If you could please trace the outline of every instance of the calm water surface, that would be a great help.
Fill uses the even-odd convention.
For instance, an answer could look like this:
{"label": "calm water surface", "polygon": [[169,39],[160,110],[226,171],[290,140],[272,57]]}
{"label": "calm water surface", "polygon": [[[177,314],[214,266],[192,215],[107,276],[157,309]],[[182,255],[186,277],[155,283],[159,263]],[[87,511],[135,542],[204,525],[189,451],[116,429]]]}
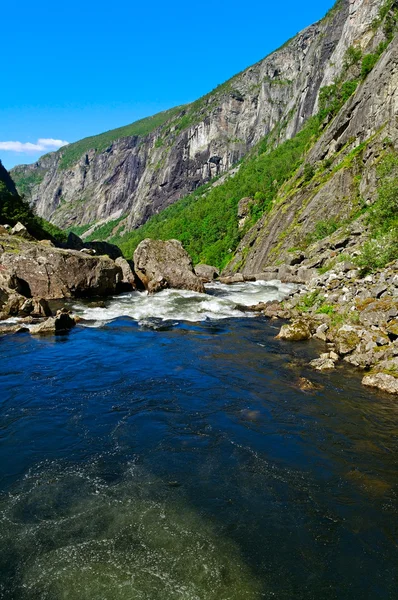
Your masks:
{"label": "calm water surface", "polygon": [[[88,320],[67,336],[32,338],[27,334],[0,338],[0,598],[8,600],[293,600],[398,599],[397,544],[398,402],[391,397],[370,392],[360,386],[360,376],[343,367],[328,376],[315,373],[305,365],[324,348],[316,343],[291,344],[275,340],[278,324],[238,312],[234,318],[227,318],[234,306],[221,287],[215,287],[210,298],[168,293],[155,300],[128,296],[111,302],[105,307],[75,307]],[[249,303],[248,296],[264,295],[264,289],[235,287],[241,304]],[[309,377],[319,388],[309,392],[299,389],[299,377]],[[211,318],[195,323],[194,312]]]}

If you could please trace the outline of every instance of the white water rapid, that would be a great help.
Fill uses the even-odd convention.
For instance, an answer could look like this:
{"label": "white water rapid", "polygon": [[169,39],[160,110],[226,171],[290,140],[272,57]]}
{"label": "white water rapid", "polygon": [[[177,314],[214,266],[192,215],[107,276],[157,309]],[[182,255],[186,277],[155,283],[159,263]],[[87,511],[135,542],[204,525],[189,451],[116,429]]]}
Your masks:
{"label": "white water rapid", "polygon": [[100,305],[86,304],[79,302],[73,303],[73,312],[80,316],[88,326],[101,326],[104,322],[108,322],[120,317],[129,317],[141,323],[154,319],[165,321],[172,320],[197,322],[209,319],[216,320],[236,317],[238,318],[255,316],[253,312],[244,310],[244,308],[272,300],[283,300],[297,287],[291,284],[283,284],[279,281],[266,282],[262,281],[229,285],[214,283],[206,285],[206,295],[190,291],[170,289],[154,295],[149,295],[145,292],[135,292],[113,297]]}

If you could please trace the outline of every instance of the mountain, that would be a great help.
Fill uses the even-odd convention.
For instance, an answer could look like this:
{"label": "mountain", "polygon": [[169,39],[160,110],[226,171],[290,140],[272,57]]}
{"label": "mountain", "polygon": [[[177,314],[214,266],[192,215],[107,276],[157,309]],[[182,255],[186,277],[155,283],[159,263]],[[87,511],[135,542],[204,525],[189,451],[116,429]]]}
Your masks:
{"label": "mountain", "polygon": [[265,136],[278,127],[278,140],[290,139],[300,130],[308,118],[317,112],[319,89],[333,82],[340,73],[346,50],[355,42],[366,48],[373,43],[368,32],[380,8],[381,0],[340,0],[322,21],[306,29],[280,49],[192,104],[167,111],[123,128],[77,142],[43,157],[34,165],[17,167],[11,172],[18,188],[35,208],[38,214],[63,227],[92,224],[108,218],[115,219],[126,215],[126,229],[136,228],[150,217],[217,175],[225,173]]}
{"label": "mountain", "polygon": [[[224,268],[229,262],[228,271],[243,271],[247,275],[258,273],[268,266],[290,260],[286,255],[289,250],[306,248],[314,239],[325,236],[367,212],[369,218],[373,213],[380,194],[387,197],[384,187],[393,176],[393,167],[396,144],[395,119],[397,108],[394,93],[386,90],[396,90],[394,54],[396,41],[397,4],[390,2],[380,4],[376,16],[344,52],[340,61],[340,73],[331,85],[320,88],[316,115],[307,120],[296,135],[283,141],[280,136],[281,129],[279,125],[251,149],[237,166],[221,177],[201,187],[151,218],[141,228],[125,233],[117,220],[96,228],[87,239],[110,239],[120,246],[127,256],[131,256],[138,243],[146,237],[165,239],[175,238],[182,241],[196,263],[205,262]],[[390,227],[394,204],[390,196],[391,214],[389,210],[383,225]],[[385,172],[390,161],[391,173]]]}
{"label": "mountain", "polygon": [[18,188],[39,214],[64,227],[71,228],[90,239],[108,239],[120,245],[129,257],[143,237],[176,238],[182,241],[195,261],[209,262],[232,271],[258,272],[273,261],[281,261],[288,250],[305,245],[323,226],[326,232],[353,218],[376,200],[377,194],[377,165],[372,163],[369,147],[379,156],[395,149],[395,95],[386,93],[386,87],[395,85],[394,59],[397,0],[339,0],[323,20],[300,33],[275,52],[192,104],[173,109],[123,128],[77,142],[44,157],[34,165],[17,167],[11,172]]}

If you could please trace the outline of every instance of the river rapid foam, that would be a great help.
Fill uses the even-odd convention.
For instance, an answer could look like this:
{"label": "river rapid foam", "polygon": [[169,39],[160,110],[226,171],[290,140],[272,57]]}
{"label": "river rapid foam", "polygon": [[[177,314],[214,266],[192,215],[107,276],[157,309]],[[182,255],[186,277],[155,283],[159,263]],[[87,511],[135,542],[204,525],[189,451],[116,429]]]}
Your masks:
{"label": "river rapid foam", "polygon": [[98,306],[89,305],[79,302],[73,303],[73,311],[84,320],[83,324],[90,326],[101,326],[104,322],[108,322],[121,317],[129,317],[142,324],[146,324],[153,320],[167,321],[172,320],[192,322],[233,318],[252,317],[255,313],[244,309],[262,302],[276,300],[281,301],[290,295],[297,287],[291,284],[284,284],[279,281],[265,282],[261,281],[229,285],[214,283],[206,285],[206,293],[202,294],[191,291],[183,290],[168,289],[154,295],[150,295],[146,292],[135,292],[117,296]]}

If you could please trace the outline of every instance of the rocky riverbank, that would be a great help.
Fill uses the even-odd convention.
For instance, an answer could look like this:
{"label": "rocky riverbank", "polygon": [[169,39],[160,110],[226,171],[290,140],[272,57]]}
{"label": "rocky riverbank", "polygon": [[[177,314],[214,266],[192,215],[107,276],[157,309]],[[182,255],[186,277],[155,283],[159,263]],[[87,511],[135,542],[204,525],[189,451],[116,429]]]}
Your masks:
{"label": "rocky riverbank", "polygon": [[324,371],[335,369],[339,361],[343,360],[364,372],[363,384],[398,395],[398,261],[393,262],[385,268],[365,276],[357,265],[356,256],[360,254],[357,247],[359,240],[363,241],[366,231],[357,226],[358,231],[341,231],[312,246],[307,252],[292,253],[289,263],[269,268],[264,275],[271,280],[277,278],[300,284],[300,289],[284,302],[274,302],[253,307],[267,317],[275,319],[288,319],[289,323],[282,326],[279,336],[283,340],[300,341],[314,337],[325,343],[325,352],[310,364],[317,370]]}
{"label": "rocky riverbank", "polygon": [[175,240],[164,241],[144,240],[137,249],[134,256],[137,267],[122,256],[118,248],[104,242],[86,244],[74,234],[70,234],[65,247],[56,247],[50,240],[36,240],[22,224],[18,223],[15,227],[0,226],[0,321],[16,317],[17,323],[10,322],[1,326],[0,333],[15,333],[28,330],[33,334],[52,334],[67,331],[75,325],[76,319],[63,309],[53,315],[48,301],[84,297],[110,296],[138,289],[145,289],[151,294],[167,288],[184,289],[204,292],[203,280],[195,273],[191,260],[181,243]]}

